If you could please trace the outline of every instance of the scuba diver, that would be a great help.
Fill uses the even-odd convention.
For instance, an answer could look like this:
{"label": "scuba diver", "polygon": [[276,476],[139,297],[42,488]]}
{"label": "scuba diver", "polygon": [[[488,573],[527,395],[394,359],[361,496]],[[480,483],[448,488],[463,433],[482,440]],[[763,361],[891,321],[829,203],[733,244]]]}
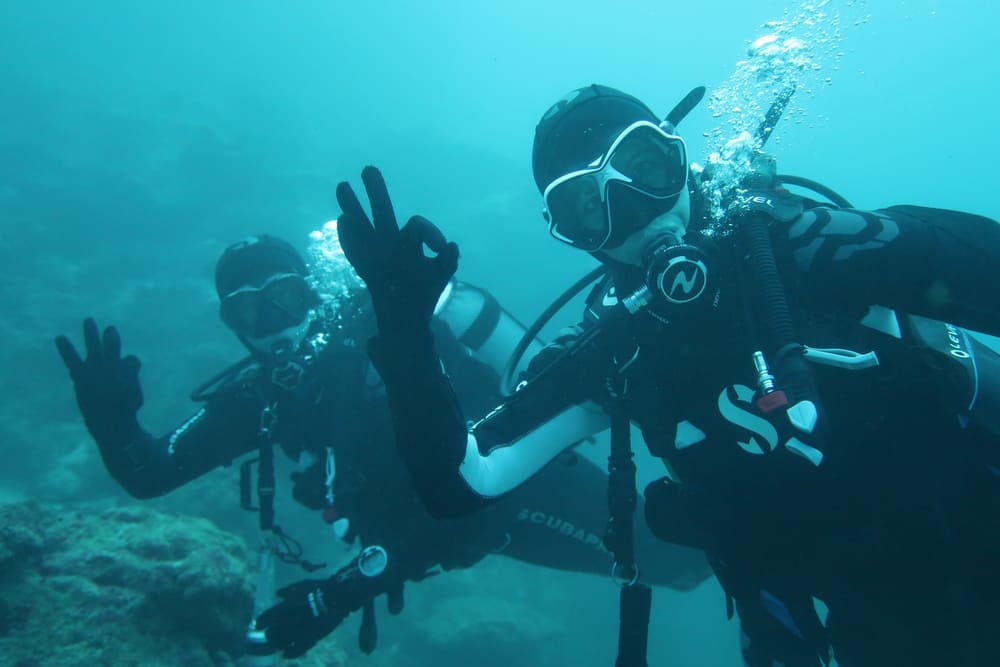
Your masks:
{"label": "scuba diver", "polygon": [[[162,495],[236,458],[257,450],[256,500],[248,460],[241,467],[241,501],[247,509],[257,509],[272,555],[312,571],[320,567],[301,558],[302,547],[281,529],[274,512],[275,476],[273,449],[276,445],[300,466],[291,474],[292,496],[305,507],[319,511],[341,541],[363,547],[358,556],[328,579],[305,579],[277,591],[278,603],[265,609],[260,604],[247,635],[247,652],[265,654],[280,651],[287,657],[301,656],[355,610],[363,610],[358,645],[367,653],[376,648],[374,598],[386,593],[390,613],[402,611],[404,581],[420,581],[438,569],[467,568],[493,552],[561,570],[607,574],[609,558],[599,540],[601,503],[580,503],[577,499],[599,496],[607,481],[599,467],[571,452],[489,514],[448,522],[434,521],[424,510],[393,447],[383,386],[360,344],[374,329],[367,295],[341,254],[340,285],[317,282],[300,253],[286,241],[263,234],[230,245],[219,258],[214,275],[222,320],[249,350],[249,356],[199,387],[191,397],[203,405],[177,428],[158,438],[142,429],[136,415],[143,402],[137,357],[122,356],[119,332],[112,326],[101,332],[93,319],[83,321],[84,357],[65,336],[56,337],[57,348],[73,380],[80,411],[110,474],[132,497],[144,499]],[[443,360],[467,402],[484,409],[498,400],[498,372],[523,328],[485,290],[451,280],[435,311],[432,326]],[[662,584],[686,590],[709,576],[708,564],[696,549],[667,549],[652,578]],[[665,551],[651,533],[643,536],[647,550]],[[555,497],[547,487],[576,489],[571,496]]]}
{"label": "scuba diver", "polygon": [[[458,266],[458,251],[428,219],[416,215],[399,229],[383,177],[373,166],[361,173],[372,211],[370,221],[349,183],[338,185],[340,243],[372,295],[379,333],[368,343],[369,353],[385,382],[399,450],[428,509],[438,518],[472,514],[517,489],[570,444],[611,426],[608,545],[624,578],[618,665],[644,665],[649,597],[638,578],[629,535],[636,498],[628,426],[637,425],[650,452],[665,463],[667,474],[645,488],[645,521],[662,540],[703,550],[741,622],[744,661],[755,666],[815,667],[835,657],[842,666],[1000,664],[995,629],[1000,621],[1000,358],[965,329],[1000,334],[1000,224],[973,214],[914,206],[862,211],[794,194],[775,179],[736,192],[719,220],[707,206],[711,174],[691,167],[676,124],[689,109],[680,105],[663,121],[638,99],[614,88],[593,85],[573,91],[546,111],[536,129],[531,164],[551,236],[598,259],[608,274],[591,293],[581,322],[536,355],[512,395],[467,429],[463,404],[443,371],[428,324],[438,295]],[[627,634],[640,636],[630,649]]]}

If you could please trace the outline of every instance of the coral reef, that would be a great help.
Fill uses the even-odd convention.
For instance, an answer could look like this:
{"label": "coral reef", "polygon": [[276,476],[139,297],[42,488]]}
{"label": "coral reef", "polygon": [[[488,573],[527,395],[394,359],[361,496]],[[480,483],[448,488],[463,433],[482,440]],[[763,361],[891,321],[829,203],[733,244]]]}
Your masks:
{"label": "coral reef", "polygon": [[206,520],[168,515],[137,507],[114,508],[92,515],[61,507],[26,502],[0,506],[0,651],[7,666],[122,665],[167,665],[212,666],[236,664],[245,622],[252,608],[252,583],[248,550],[242,540],[219,530]]}

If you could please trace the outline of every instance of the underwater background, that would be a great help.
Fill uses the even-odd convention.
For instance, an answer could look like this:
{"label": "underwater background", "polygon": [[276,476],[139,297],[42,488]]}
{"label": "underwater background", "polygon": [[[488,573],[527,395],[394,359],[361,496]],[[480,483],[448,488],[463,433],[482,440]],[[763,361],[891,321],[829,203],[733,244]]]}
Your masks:
{"label": "underwater background", "polygon": [[[710,97],[680,125],[692,159],[702,162],[742,128],[756,127],[758,109],[793,81],[798,88],[768,147],[783,173],[807,176],[835,188],[861,209],[904,203],[960,209],[1000,219],[995,181],[1000,141],[995,114],[1000,67],[994,35],[1000,8],[971,0],[628,2],[506,0],[502,2],[292,0],[4,0],[0,7],[0,436],[0,665],[233,664],[227,637],[242,628],[256,543],[256,516],[240,511],[234,467],[214,472],[162,499],[131,500],[107,475],[78,414],[70,383],[51,340],[62,332],[78,340],[83,316],[120,327],[126,351],[143,359],[143,427],[159,435],[190,416],[190,389],[245,353],[219,320],[211,273],[222,248],[240,237],[263,232],[283,236],[305,250],[310,232],[338,214],[333,188],[371,163],[383,169],[400,218],[419,212],[437,222],[462,248],[461,278],[490,289],[515,316],[529,322],[594,261],[552,241],[545,230],[528,160],[534,127],[545,108],[569,90],[595,81],[627,90],[664,115],[693,86],[708,85]],[[380,648],[368,658],[355,649],[358,618],[351,618],[300,664],[417,665],[611,665],[617,633],[617,589],[606,579],[541,570],[492,556],[476,567],[407,586],[407,609],[397,619],[381,614]],[[722,594],[713,580],[688,593],[655,591],[649,664],[678,666],[738,665],[738,627],[726,619]],[[279,488],[279,509],[311,552],[346,558],[317,517],[301,512]],[[764,60],[747,48],[768,34],[786,49]],[[640,485],[662,474],[647,458],[640,464]],[[48,554],[45,569],[23,571],[40,553]],[[575,322],[576,312],[565,311],[555,324]],[[14,603],[28,589],[31,605]],[[600,445],[586,454],[603,461]],[[302,576],[286,567],[282,580]]]}

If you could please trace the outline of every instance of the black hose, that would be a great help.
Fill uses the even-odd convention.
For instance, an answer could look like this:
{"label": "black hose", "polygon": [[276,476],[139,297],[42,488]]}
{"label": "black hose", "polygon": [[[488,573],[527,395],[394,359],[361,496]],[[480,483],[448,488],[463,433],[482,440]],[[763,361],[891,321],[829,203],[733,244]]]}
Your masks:
{"label": "black hose", "polygon": [[218,385],[222,380],[234,375],[248,366],[254,361],[254,357],[248,356],[233,364],[212,376],[207,380],[198,385],[190,394],[190,400],[197,402],[204,402],[212,398],[218,393],[219,389]]}
{"label": "black hose", "polygon": [[592,270],[574,283],[549,305],[525,332],[516,346],[501,375],[501,393],[505,396],[513,395],[513,377],[518,365],[531,342],[538,337],[541,330],[552,318],[562,308],[585,287],[606,273],[607,268],[602,265]]}
{"label": "black hose", "polygon": [[746,245],[750,255],[750,266],[764,312],[763,322],[766,322],[767,347],[772,354],[794,342],[794,332],[784,288],[781,282],[774,255],[769,234],[768,217],[758,214],[751,214],[742,221],[740,227],[746,236]]}
{"label": "black hose", "polygon": [[854,208],[854,206],[845,198],[830,188],[821,184],[816,181],[803,177],[784,174],[779,174],[775,177],[779,184],[787,184],[800,187],[811,190],[825,197],[840,208]]}
{"label": "black hose", "polygon": [[769,225],[770,218],[763,214],[751,214],[742,220],[740,226],[745,235],[752,281],[757,290],[759,305],[763,312],[761,333],[764,337],[764,350],[770,355],[771,367],[778,382],[792,404],[808,398],[820,410],[820,399],[812,371],[801,352],[802,346],[797,341],[784,287],[781,282],[771,243]]}

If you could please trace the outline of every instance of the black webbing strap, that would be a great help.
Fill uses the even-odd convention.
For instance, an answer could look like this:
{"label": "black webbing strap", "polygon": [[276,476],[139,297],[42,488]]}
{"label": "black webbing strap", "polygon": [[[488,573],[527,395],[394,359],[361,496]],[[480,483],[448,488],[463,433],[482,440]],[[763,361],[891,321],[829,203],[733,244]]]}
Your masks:
{"label": "black webbing strap", "polygon": [[623,572],[626,577],[631,578],[635,569],[634,554],[633,515],[637,502],[636,481],[636,469],[631,448],[630,431],[630,422],[622,404],[622,396],[613,396],[610,408],[611,426],[611,450],[608,462],[609,479],[608,486],[609,519],[604,542],[606,547],[614,556],[617,571]]}
{"label": "black webbing strap", "polygon": [[616,660],[616,667],[646,667],[647,662],[648,631],[651,606],[651,589],[646,584],[623,585],[620,594],[620,615],[618,653]]}
{"label": "black webbing strap", "polygon": [[370,655],[376,647],[377,643],[377,625],[374,604],[374,597],[367,599],[362,608],[362,619],[359,631],[358,642],[360,650],[367,655]]}
{"label": "black webbing strap", "polygon": [[274,501],[275,485],[273,439],[273,430],[276,424],[276,417],[273,404],[265,407],[261,414],[259,431],[260,439],[258,474],[258,487],[257,492],[259,504],[259,524],[262,531],[271,531],[274,527]]}
{"label": "black webbing strap", "polygon": [[614,557],[613,574],[621,580],[619,639],[616,667],[647,667],[648,628],[651,604],[651,591],[648,586],[638,583],[638,572],[634,555],[634,511],[637,504],[636,471],[631,444],[631,426],[625,404],[628,383],[624,370],[638,352],[634,347],[626,357],[618,357],[608,375],[609,412],[611,419],[611,448],[608,467],[609,473],[608,490],[609,518],[604,544]]}

